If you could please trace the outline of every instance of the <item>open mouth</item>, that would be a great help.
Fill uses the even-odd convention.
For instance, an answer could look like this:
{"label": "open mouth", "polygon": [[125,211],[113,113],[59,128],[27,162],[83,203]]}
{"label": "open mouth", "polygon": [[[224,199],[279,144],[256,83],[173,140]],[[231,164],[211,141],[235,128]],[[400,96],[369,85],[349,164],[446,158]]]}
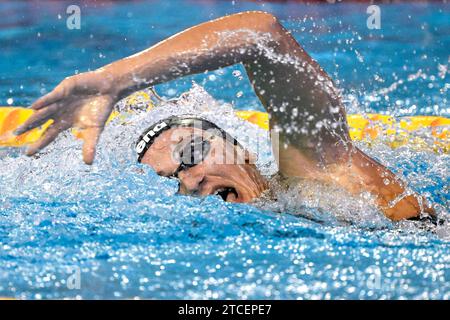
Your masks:
{"label": "open mouth", "polygon": [[237,190],[231,187],[226,187],[228,188],[222,188],[218,189],[215,193],[215,195],[219,195],[224,201],[231,202],[235,202],[238,197],[238,195]]}

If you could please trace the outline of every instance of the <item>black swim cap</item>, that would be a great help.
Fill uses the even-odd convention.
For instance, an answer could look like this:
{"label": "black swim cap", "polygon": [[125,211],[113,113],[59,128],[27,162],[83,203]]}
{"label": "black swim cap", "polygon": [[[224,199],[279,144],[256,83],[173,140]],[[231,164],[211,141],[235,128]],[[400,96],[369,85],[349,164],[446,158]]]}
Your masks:
{"label": "black swim cap", "polygon": [[241,145],[236,139],[232,137],[222,129],[215,124],[207,120],[201,118],[193,117],[184,117],[174,116],[159,121],[151,126],[140,136],[136,145],[135,149],[138,155],[138,161],[140,163],[146,152],[151,146],[154,142],[156,138],[164,132],[172,128],[179,127],[191,127],[200,129],[205,130],[214,130],[216,135],[220,136],[225,139],[233,142],[233,145]]}

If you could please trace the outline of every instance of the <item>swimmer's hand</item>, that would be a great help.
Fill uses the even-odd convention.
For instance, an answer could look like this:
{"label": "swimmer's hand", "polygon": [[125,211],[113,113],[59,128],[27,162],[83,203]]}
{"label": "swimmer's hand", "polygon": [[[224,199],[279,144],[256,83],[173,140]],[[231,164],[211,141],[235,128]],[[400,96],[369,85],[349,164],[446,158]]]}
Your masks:
{"label": "swimmer's hand", "polygon": [[35,112],[29,119],[14,132],[15,135],[19,135],[42,125],[52,118],[53,122],[39,140],[29,146],[26,152],[28,156],[34,155],[56,139],[60,133],[70,128],[76,128],[80,133],[81,137],[84,141],[83,148],[83,159],[86,164],[92,164],[95,156],[95,150],[100,136],[117,100],[116,96],[111,90],[113,82],[106,72],[98,71],[94,71],[81,74],[66,78],[51,92],[34,102],[31,107]]}

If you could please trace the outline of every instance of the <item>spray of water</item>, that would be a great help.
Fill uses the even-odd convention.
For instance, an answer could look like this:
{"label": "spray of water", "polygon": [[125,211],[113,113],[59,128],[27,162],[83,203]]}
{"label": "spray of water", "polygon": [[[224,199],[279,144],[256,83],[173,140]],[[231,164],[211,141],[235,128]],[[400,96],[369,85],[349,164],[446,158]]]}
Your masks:
{"label": "spray of water", "polygon": [[[258,155],[257,165],[265,176],[273,176],[277,171],[267,132],[237,117],[231,105],[218,102],[201,87],[194,84],[192,89],[177,99],[163,102],[149,112],[135,112],[116,119],[109,124],[102,136],[98,149],[96,163],[91,167],[84,165],[80,158],[80,142],[74,139],[69,132],[59,138],[37,157],[29,158],[16,151],[4,150],[0,163],[0,167],[8,169],[0,171],[0,182],[2,186],[0,203],[3,208],[11,207],[16,199],[26,199],[30,201],[70,201],[76,204],[87,200],[108,198],[107,194],[117,193],[117,197],[135,197],[149,178],[148,173],[153,171],[137,164],[134,149],[136,139],[142,131],[155,122],[173,115],[195,115],[212,121],[237,138],[244,146]],[[355,197],[335,187],[320,185],[305,181],[283,182],[275,176],[271,178],[272,190],[268,197],[256,201],[255,206],[277,212],[285,212],[332,224],[350,223],[365,227],[385,227],[390,224],[373,204],[373,199],[367,194]],[[373,145],[362,144],[358,146],[386,164],[407,180],[415,190],[423,193],[437,203],[440,215],[446,215],[449,202],[448,193],[448,168],[450,161],[447,155],[415,150],[407,146],[393,150],[381,142]],[[160,188],[168,195],[176,193],[176,186],[164,179],[152,174],[149,183]],[[127,190],[116,191],[114,185],[120,185],[119,180],[128,179]]]}

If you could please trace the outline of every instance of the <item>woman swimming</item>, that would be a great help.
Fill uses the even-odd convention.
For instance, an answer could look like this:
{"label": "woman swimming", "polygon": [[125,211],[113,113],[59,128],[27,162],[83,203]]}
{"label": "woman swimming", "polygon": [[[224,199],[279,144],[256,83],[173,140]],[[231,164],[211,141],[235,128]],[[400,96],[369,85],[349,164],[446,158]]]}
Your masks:
{"label": "woman swimming", "polygon": [[[72,127],[80,129],[84,141],[83,156],[85,163],[91,164],[94,158],[95,148],[107,120],[117,102],[132,92],[184,76],[209,71],[239,63],[243,64],[259,99],[270,115],[270,126],[280,134],[279,171],[282,176],[317,181],[321,183],[336,185],[352,194],[371,193],[382,212],[392,220],[434,216],[434,212],[423,197],[406,190],[405,185],[392,172],[357,148],[350,139],[344,109],[338,91],[329,77],[272,15],[262,12],[245,12],[224,17],[195,26],[171,37],[142,52],[115,62],[97,70],[66,78],[53,91],[36,101],[31,107],[37,112],[17,130],[16,134],[23,133],[41,125],[49,119],[55,120],[42,138],[28,148],[27,155],[33,155],[53,141],[59,133]],[[159,175],[180,179],[180,193],[200,195],[219,194],[228,202],[249,202],[259,197],[269,184],[251,161],[252,155],[213,123],[194,117],[174,117],[160,121],[144,132],[135,147],[140,161],[151,166]]]}

